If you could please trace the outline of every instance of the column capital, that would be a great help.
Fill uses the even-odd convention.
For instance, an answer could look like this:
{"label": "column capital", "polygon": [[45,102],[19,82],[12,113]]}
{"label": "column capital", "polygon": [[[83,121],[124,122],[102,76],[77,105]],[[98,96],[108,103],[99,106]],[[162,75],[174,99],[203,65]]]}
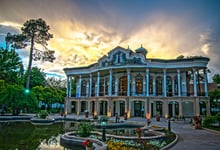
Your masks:
{"label": "column capital", "polygon": [[146,68],[146,73],[149,73],[149,68]]}
{"label": "column capital", "polygon": [[166,74],[167,69],[163,69],[164,74]]}

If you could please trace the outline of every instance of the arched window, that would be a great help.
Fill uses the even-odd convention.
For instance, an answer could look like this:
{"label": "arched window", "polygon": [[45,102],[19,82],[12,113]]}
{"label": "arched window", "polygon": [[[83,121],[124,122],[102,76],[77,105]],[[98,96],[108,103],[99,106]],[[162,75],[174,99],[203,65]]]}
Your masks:
{"label": "arched window", "polygon": [[135,78],[136,83],[135,87],[136,85],[136,94],[143,94],[143,79],[142,75],[138,74]]}

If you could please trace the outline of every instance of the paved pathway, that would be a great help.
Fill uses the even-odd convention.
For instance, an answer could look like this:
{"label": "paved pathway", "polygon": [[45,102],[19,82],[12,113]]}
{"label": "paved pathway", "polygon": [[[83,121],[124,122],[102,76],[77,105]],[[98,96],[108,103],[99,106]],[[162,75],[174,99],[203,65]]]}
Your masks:
{"label": "paved pathway", "polygon": [[[176,122],[171,121],[171,130],[176,133],[179,137],[179,139],[177,143],[172,147],[168,150],[220,150],[220,132],[214,132],[208,131],[204,129],[194,129],[189,122],[190,121],[174,121]],[[155,118],[152,119],[152,124],[155,125],[166,127],[168,126],[168,124],[167,120],[163,119],[162,118],[160,122],[155,121],[154,122]],[[131,118],[130,120],[137,121],[146,121],[146,119],[135,118]]]}

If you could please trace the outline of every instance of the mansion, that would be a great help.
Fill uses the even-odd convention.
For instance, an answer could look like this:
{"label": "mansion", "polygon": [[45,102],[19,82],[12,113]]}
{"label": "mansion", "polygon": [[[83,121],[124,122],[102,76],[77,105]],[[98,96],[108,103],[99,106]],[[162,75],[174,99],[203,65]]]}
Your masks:
{"label": "mansion", "polygon": [[159,115],[165,117],[174,117],[178,116],[191,117],[197,115],[206,115],[210,114],[210,106],[208,94],[207,69],[209,58],[198,56],[186,58],[168,59],[170,60],[161,59],[147,58],[147,50],[142,46],[134,51],[128,48],[126,49],[118,46],[110,51],[106,57],[106,55],[99,59],[98,62],[88,66],[71,68],[64,68],[64,71],[67,77],[67,88],[65,102],[65,113],[70,113],[83,114],[86,110],[91,115],[123,116],[127,112],[128,117],[153,116]]}

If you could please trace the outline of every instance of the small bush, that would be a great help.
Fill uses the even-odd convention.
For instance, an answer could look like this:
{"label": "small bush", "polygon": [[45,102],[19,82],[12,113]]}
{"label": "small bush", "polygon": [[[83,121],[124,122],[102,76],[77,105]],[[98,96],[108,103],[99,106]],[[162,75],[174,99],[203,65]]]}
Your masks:
{"label": "small bush", "polygon": [[48,114],[47,110],[41,110],[39,113],[39,117],[45,119],[48,115]]}
{"label": "small bush", "polygon": [[91,132],[93,129],[92,125],[90,123],[86,122],[81,122],[78,126],[77,134],[82,137],[86,137],[90,136]]}
{"label": "small bush", "polygon": [[203,121],[203,126],[206,127],[210,127],[212,123],[214,123],[216,119],[216,116],[207,116],[209,117],[205,117]]}

